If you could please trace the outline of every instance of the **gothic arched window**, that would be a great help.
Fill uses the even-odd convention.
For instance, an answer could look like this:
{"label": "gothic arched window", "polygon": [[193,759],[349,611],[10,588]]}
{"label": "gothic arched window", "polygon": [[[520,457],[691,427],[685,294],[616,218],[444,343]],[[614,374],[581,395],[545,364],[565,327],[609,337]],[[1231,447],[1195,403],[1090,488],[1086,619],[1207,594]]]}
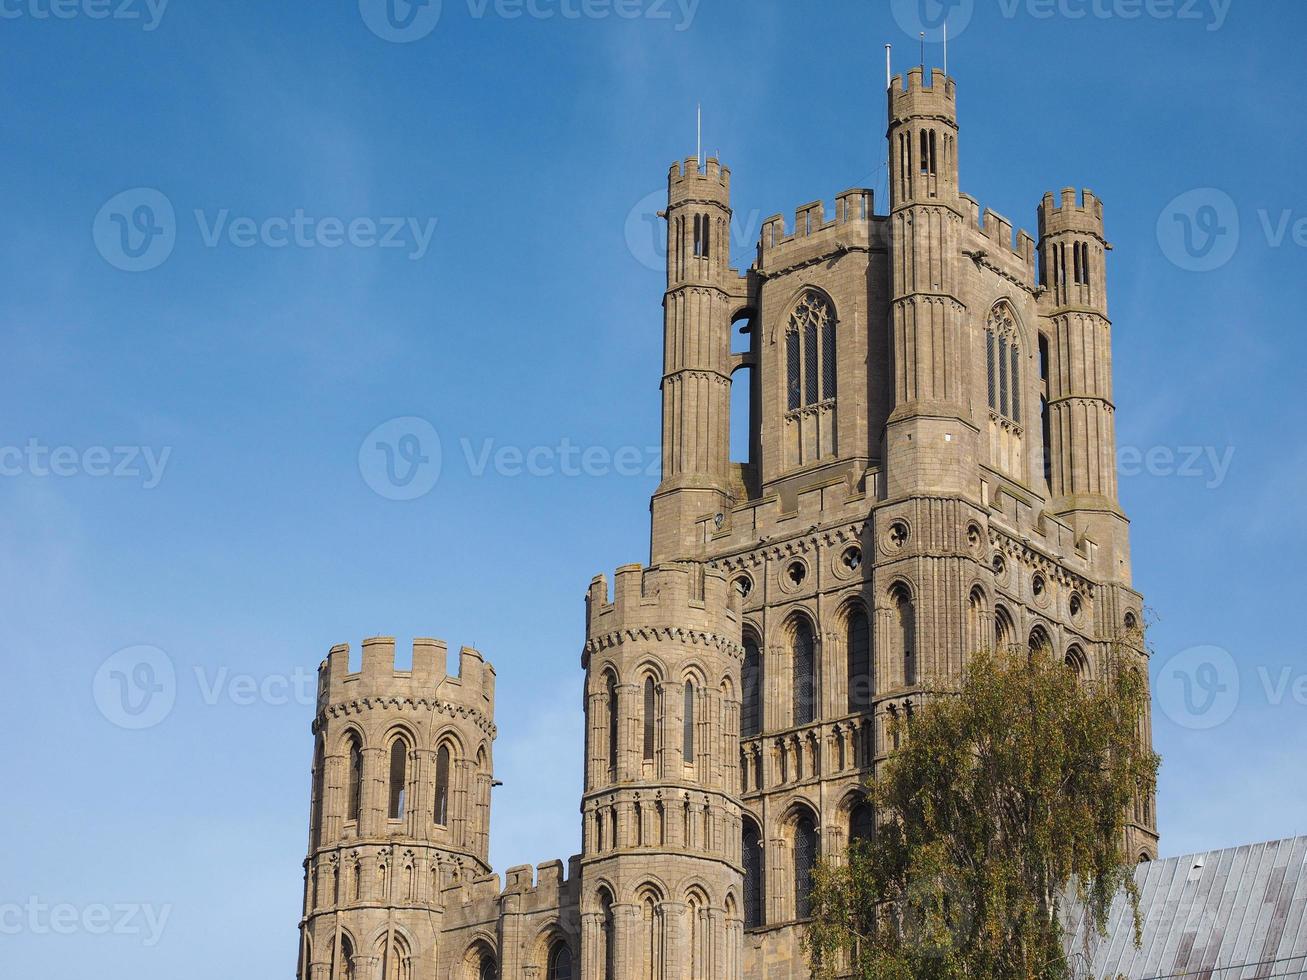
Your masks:
{"label": "gothic arched window", "polygon": [[744,643],[744,656],[742,668],[741,736],[747,738],[756,736],[760,733],[762,720],[761,715],[762,664],[760,651],[757,642],[751,637],[746,637]]}
{"label": "gothic arched window", "polygon": [[656,706],[656,689],[654,680],[651,676],[646,678],[644,685],[643,724],[643,760],[651,763],[655,756]]}
{"label": "gothic arched window", "polygon": [[902,668],[902,678],[904,685],[910,686],[917,683],[917,662],[915,646],[915,613],[911,597],[906,587],[900,584],[893,588],[890,595],[891,611],[891,630],[892,654]]}
{"label": "gothic arched window", "polygon": [[836,317],[834,307],[823,294],[810,289],[803,294],[790,317],[786,337],[787,387],[787,410],[791,411],[834,399],[836,395]]}
{"label": "gothic arched window", "polygon": [[812,876],[816,860],[817,840],[815,826],[811,817],[805,814],[799,818],[795,825],[793,858],[794,868],[795,903],[795,916],[799,919],[811,917],[811,893],[813,885]]}
{"label": "gothic arched window", "polygon": [[1019,337],[1014,317],[1010,308],[1003,303],[991,312],[986,328],[986,349],[988,384],[988,402],[990,410],[1016,424],[1021,425],[1021,390]]}
{"label": "gothic arched window", "polygon": [[797,726],[811,723],[815,718],[815,644],[812,628],[806,619],[800,618],[794,624],[792,636],[793,691],[792,704],[793,724]]}
{"label": "gothic arched window", "polygon": [[350,735],[348,755],[349,763],[348,781],[347,820],[356,822],[360,819],[363,784],[363,763],[361,742],[357,734]]}
{"label": "gothic arched window", "polygon": [[1029,651],[1032,655],[1039,652],[1051,652],[1052,648],[1052,644],[1046,631],[1040,626],[1035,626],[1032,630],[1029,638],[1028,645]]}
{"label": "gothic arched window", "polygon": [[984,592],[977,586],[971,591],[968,602],[967,639],[968,649],[964,651],[964,655],[970,655],[989,648],[990,644],[987,628],[986,603]]}
{"label": "gothic arched window", "polygon": [[323,827],[325,749],[320,737],[315,746],[313,777],[312,822],[311,834],[314,848],[321,846]]}
{"label": "gothic arched window", "polygon": [[1001,650],[1009,650],[1015,642],[1015,625],[1010,614],[1004,607],[998,606],[995,611],[995,639],[996,647]]}
{"label": "gothic arched window", "polygon": [[378,941],[376,949],[377,958],[382,965],[380,976],[384,980],[411,980],[411,953],[406,939],[396,931],[388,945],[384,934]]}
{"label": "gothic arched window", "polygon": [[873,838],[875,824],[873,807],[865,801],[857,804],[853,809],[850,815],[849,844],[857,841],[869,843]]}
{"label": "gothic arched window", "polygon": [[450,792],[450,772],[451,754],[448,745],[441,745],[437,756],[434,819],[437,825],[444,826],[448,825],[448,808]]}
{"label": "gothic arched window", "polygon": [[707,215],[695,215],[693,226],[694,237],[693,246],[693,253],[695,257],[709,258],[711,236],[710,231],[711,218]]}
{"label": "gothic arched window", "polygon": [[553,947],[550,952],[548,965],[547,980],[573,980],[573,960],[571,948],[566,942],[559,940]]}
{"label": "gothic arched window", "polygon": [[608,768],[615,773],[617,768],[618,752],[618,718],[619,710],[617,684],[616,679],[612,673],[607,673],[606,678],[606,698],[608,729]]}
{"label": "gothic arched window", "polygon": [[396,737],[391,745],[388,802],[388,818],[392,820],[402,820],[406,813],[408,743],[401,737]]}
{"label": "gothic arched window", "polygon": [[683,759],[686,764],[695,764],[695,704],[696,690],[693,681],[687,680],[684,687],[683,747]]}
{"label": "gothic arched window", "polygon": [[757,826],[751,819],[744,818],[742,835],[742,860],[744,871],[744,898],[745,928],[759,928],[764,922],[763,910],[764,902],[764,858],[761,834]]}
{"label": "gothic arched window", "polygon": [[846,626],[848,681],[848,711],[853,712],[861,711],[870,706],[872,693],[870,632],[867,617],[862,607],[856,606],[849,610]]}
{"label": "gothic arched window", "polygon": [[350,980],[353,976],[354,947],[352,942],[347,935],[342,934],[340,938],[340,955],[333,970],[334,980]]}
{"label": "gothic arched window", "polygon": [[615,921],[612,897],[606,890],[600,893],[600,902],[602,921],[603,948],[601,958],[603,965],[603,980],[616,980],[615,933]]}
{"label": "gothic arched window", "polygon": [[1088,660],[1079,646],[1073,645],[1068,650],[1064,659],[1065,666],[1071,670],[1079,681],[1084,681],[1088,676]]}

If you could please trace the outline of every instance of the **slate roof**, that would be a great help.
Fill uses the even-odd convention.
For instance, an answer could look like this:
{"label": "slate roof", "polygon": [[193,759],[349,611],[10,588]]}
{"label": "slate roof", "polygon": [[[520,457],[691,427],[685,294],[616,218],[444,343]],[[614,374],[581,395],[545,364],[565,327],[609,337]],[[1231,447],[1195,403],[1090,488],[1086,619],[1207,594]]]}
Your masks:
{"label": "slate roof", "polygon": [[1122,976],[1135,980],[1244,980],[1248,978],[1307,977],[1307,836],[1146,863],[1135,872],[1141,893],[1142,949],[1133,945],[1133,922],[1127,901],[1119,895],[1111,911],[1107,937],[1092,939],[1088,958],[1084,949],[1085,921],[1082,909],[1068,910],[1067,921],[1074,924],[1075,935],[1070,948],[1075,976],[1100,978]]}

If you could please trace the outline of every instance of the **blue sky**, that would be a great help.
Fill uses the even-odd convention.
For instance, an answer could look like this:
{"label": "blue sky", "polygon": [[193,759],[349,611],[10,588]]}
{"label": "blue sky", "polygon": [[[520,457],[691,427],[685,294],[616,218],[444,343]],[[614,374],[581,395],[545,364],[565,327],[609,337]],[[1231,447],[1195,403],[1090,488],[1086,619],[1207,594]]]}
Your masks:
{"label": "blue sky", "polygon": [[[288,976],[293,972],[308,808],[311,705],[294,688],[334,644],[381,633],[477,644],[499,668],[497,772],[492,857],[498,870],[578,850],[582,594],[592,575],[647,556],[648,448],[657,444],[662,285],[646,217],[671,162],[694,151],[694,104],[704,102],[705,146],[732,166],[741,260],[764,217],[859,184],[883,189],[883,43],[894,42],[896,68],[917,61],[912,2],[733,2],[444,0],[437,23],[425,7],[399,42],[371,0],[332,3],[84,0],[0,2],[2,343],[7,385],[0,421],[0,568],[8,805],[0,811],[0,972],[18,978]],[[1165,757],[1158,807],[1165,855],[1307,832],[1301,771],[1307,666],[1295,621],[1304,597],[1304,268],[1304,7],[1242,0],[958,0],[949,67],[960,83],[962,186],[983,203],[1031,230],[1040,195],[1069,184],[1092,187],[1107,203],[1118,425],[1137,582],[1153,610],[1156,744]],[[114,710],[110,670],[128,661],[159,668],[137,680],[176,688],[161,719]],[[402,417],[427,421],[390,426],[397,458],[369,453],[377,428]],[[56,928],[42,906],[69,905],[76,921]],[[128,923],[116,907],[144,906]]]}

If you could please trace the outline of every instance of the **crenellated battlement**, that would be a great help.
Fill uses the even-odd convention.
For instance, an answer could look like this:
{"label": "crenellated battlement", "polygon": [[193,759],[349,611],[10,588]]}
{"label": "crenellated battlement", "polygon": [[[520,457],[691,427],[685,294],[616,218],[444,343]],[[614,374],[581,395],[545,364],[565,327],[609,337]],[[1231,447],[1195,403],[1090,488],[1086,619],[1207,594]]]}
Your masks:
{"label": "crenellated battlement", "polygon": [[968,228],[984,237],[991,243],[995,253],[1002,252],[1018,259],[1026,269],[1028,281],[1033,282],[1035,266],[1036,240],[1024,229],[1017,229],[1014,236],[1014,226],[1008,218],[989,208],[982,209],[978,201],[966,194],[960,194],[959,199],[966,214]]}
{"label": "crenellated battlement", "polygon": [[928,77],[922,67],[915,67],[904,75],[894,76],[889,91],[889,100],[891,127],[909,119],[923,116],[947,119],[951,121],[956,119],[956,84],[941,68],[932,69]]}
{"label": "crenellated battlement", "polygon": [[528,865],[515,866],[507,870],[504,888],[500,896],[501,902],[516,896],[518,907],[515,911],[526,912],[558,908],[568,893],[579,886],[580,855],[570,857],[566,867],[561,860],[550,861],[535,867]]}
{"label": "crenellated battlement", "polygon": [[1085,233],[1094,235],[1100,238],[1104,237],[1103,204],[1090,189],[1082,190],[1082,200],[1078,200],[1076,189],[1068,187],[1061,190],[1060,203],[1051,191],[1045,194],[1038,209],[1040,238],[1063,233]]}
{"label": "crenellated battlement", "polygon": [[459,673],[452,677],[447,672],[448,645],[440,639],[418,638],[412,642],[412,669],[397,670],[395,656],[396,642],[394,637],[374,637],[363,640],[361,671],[349,671],[350,647],[347,643],[334,646],[319,668],[319,707],[358,699],[392,696],[438,698],[478,711],[490,719],[494,718],[495,670],[475,648],[462,647],[459,653]]}
{"label": "crenellated battlement", "polygon": [[740,628],[738,594],[729,586],[724,572],[694,563],[671,563],[646,569],[637,563],[617,568],[611,598],[606,577],[600,574],[592,580],[586,599],[587,639],[594,640],[620,631],[659,628],[688,632],[698,631],[738,642]]}
{"label": "crenellated battlement", "polygon": [[729,206],[731,172],[714,157],[708,157],[701,168],[697,157],[688,157],[682,162],[672,164],[669,173],[669,207],[688,201],[706,200]]}
{"label": "crenellated battlement", "polygon": [[828,219],[824,201],[815,201],[796,208],[793,233],[787,233],[785,219],[780,213],[764,221],[758,244],[760,260],[773,263],[787,247],[816,237],[832,229],[853,225],[868,227],[874,218],[874,190],[867,188],[852,188],[836,195],[834,219]]}
{"label": "crenellated battlement", "polygon": [[450,924],[456,928],[463,923],[492,921],[504,913],[527,914],[556,911],[575,907],[580,887],[580,855],[570,857],[566,864],[560,860],[548,861],[537,866],[523,865],[508,868],[502,884],[498,874],[491,873],[471,879],[452,881],[443,889],[443,903],[453,920]]}

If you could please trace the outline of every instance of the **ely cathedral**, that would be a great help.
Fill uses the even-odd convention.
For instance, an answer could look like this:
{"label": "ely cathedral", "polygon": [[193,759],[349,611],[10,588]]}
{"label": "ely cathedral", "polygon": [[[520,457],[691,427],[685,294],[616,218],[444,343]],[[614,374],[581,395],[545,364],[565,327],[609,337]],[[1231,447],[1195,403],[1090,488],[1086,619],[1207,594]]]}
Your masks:
{"label": "ely cathedral", "polygon": [[[361,672],[350,672],[348,646],[334,648],[320,670],[310,835],[300,947],[300,980],[728,980],[807,977],[803,940],[813,864],[839,855],[875,824],[862,787],[895,748],[892,722],[958,685],[968,653],[998,646],[1045,645],[1089,681],[1112,643],[1133,643],[1145,673],[1140,596],[1131,586],[1128,521],[1118,505],[1103,205],[1090,191],[1045,194],[1037,209],[1037,239],[961,191],[955,81],[919,68],[893,80],[888,95],[889,201],[878,215],[871,190],[857,189],[766,222],[750,269],[729,268],[730,171],[712,158],[673,165],[668,179],[661,481],[651,501],[651,561],[593,579],[586,594],[583,852],[567,862],[509,869],[503,883],[488,865],[496,673],[477,650],[462,649],[458,676],[446,676],[443,643],[416,640],[411,670],[396,671],[393,639],[364,641]],[[749,462],[732,463],[729,443],[732,382],[749,386]],[[1145,861],[1158,855],[1153,800],[1142,799],[1131,814],[1130,853]]]}

